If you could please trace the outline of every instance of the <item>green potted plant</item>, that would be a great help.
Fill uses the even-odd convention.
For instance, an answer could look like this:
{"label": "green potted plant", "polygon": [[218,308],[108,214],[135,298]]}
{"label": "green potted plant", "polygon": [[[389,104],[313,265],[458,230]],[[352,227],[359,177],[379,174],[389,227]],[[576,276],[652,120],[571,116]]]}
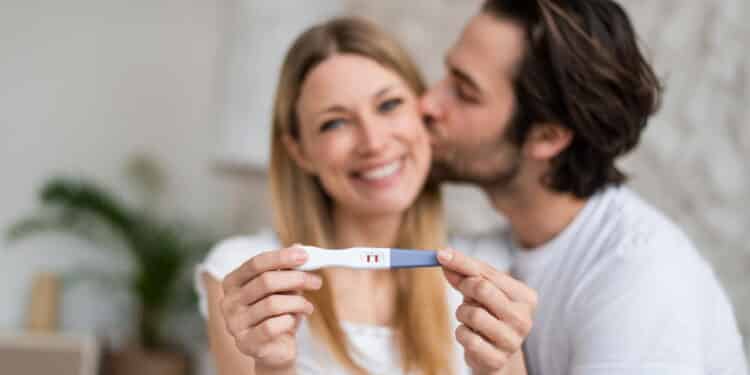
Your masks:
{"label": "green potted plant", "polygon": [[[127,169],[130,178],[140,193],[140,207],[132,207],[105,189],[90,181],[66,177],[50,179],[42,188],[39,195],[41,206],[40,211],[9,228],[8,237],[12,242],[43,231],[64,231],[101,244],[103,249],[128,252],[133,264],[131,273],[122,278],[138,305],[137,335],[132,346],[111,356],[109,373],[146,375],[155,374],[183,374],[187,372],[187,360],[177,341],[163,331],[171,312],[197,311],[191,283],[192,267],[208,250],[215,238],[184,222],[165,219],[156,212],[160,199],[164,192],[164,180],[162,172],[154,162],[147,158],[140,157],[132,160]],[[76,275],[78,281],[88,275]]]}

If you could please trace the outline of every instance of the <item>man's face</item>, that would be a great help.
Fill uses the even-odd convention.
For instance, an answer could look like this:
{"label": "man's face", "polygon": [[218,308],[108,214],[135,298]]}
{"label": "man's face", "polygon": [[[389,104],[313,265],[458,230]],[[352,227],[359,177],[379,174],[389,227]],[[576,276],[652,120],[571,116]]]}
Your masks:
{"label": "man's face", "polygon": [[501,21],[490,15],[480,13],[468,23],[457,42],[449,51],[445,60],[447,76],[428,91],[421,102],[423,112],[430,119],[429,126],[431,133],[433,149],[433,166],[432,177],[440,181],[464,182],[484,185],[505,186],[513,181],[520,169],[521,149],[508,140],[507,131],[514,121],[515,99],[513,88],[514,71],[522,56],[524,38],[522,29],[510,21]]}

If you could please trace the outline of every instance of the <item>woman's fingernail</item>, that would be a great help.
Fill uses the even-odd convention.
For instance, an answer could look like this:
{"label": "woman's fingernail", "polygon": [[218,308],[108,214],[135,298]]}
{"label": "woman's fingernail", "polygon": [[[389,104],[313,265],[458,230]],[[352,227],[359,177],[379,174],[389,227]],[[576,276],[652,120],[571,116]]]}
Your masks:
{"label": "woman's fingernail", "polygon": [[294,261],[297,262],[302,262],[307,260],[308,255],[306,251],[299,249],[301,250],[295,250],[293,257]]}
{"label": "woman's fingernail", "polygon": [[438,253],[438,258],[443,261],[449,261],[453,258],[453,254],[450,251],[446,250],[440,250]]}
{"label": "woman's fingernail", "polygon": [[322,285],[322,281],[320,278],[320,277],[310,275],[309,277],[311,286],[316,289],[321,287]]}

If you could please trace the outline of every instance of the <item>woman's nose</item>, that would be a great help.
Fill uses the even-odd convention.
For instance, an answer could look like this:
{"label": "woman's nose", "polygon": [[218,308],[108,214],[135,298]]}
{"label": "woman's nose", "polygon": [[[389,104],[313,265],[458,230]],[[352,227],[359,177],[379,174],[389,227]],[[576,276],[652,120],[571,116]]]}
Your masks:
{"label": "woman's nose", "polygon": [[358,148],[357,148],[361,154],[367,155],[371,155],[379,153],[386,147],[390,133],[388,129],[388,125],[378,121],[370,120],[372,121],[362,121],[360,128],[360,138]]}

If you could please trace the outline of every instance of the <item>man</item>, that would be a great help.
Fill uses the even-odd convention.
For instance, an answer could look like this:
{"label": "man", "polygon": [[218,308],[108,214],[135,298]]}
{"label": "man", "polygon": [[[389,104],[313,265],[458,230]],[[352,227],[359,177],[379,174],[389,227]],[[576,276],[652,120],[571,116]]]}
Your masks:
{"label": "man", "polygon": [[513,275],[538,291],[538,304],[531,333],[523,347],[530,374],[747,374],[747,369],[732,307],[710,268],[683,233],[664,216],[622,185],[627,178],[615,165],[616,159],[634,148],[650,116],[659,108],[660,83],[639,49],[632,24],[621,6],[610,0],[489,0],[469,23],[446,57],[447,77],[426,93],[422,103],[434,141],[434,177],[442,181],[477,184],[487,194],[495,208],[509,220],[509,228],[496,245],[510,247],[515,255]]}

